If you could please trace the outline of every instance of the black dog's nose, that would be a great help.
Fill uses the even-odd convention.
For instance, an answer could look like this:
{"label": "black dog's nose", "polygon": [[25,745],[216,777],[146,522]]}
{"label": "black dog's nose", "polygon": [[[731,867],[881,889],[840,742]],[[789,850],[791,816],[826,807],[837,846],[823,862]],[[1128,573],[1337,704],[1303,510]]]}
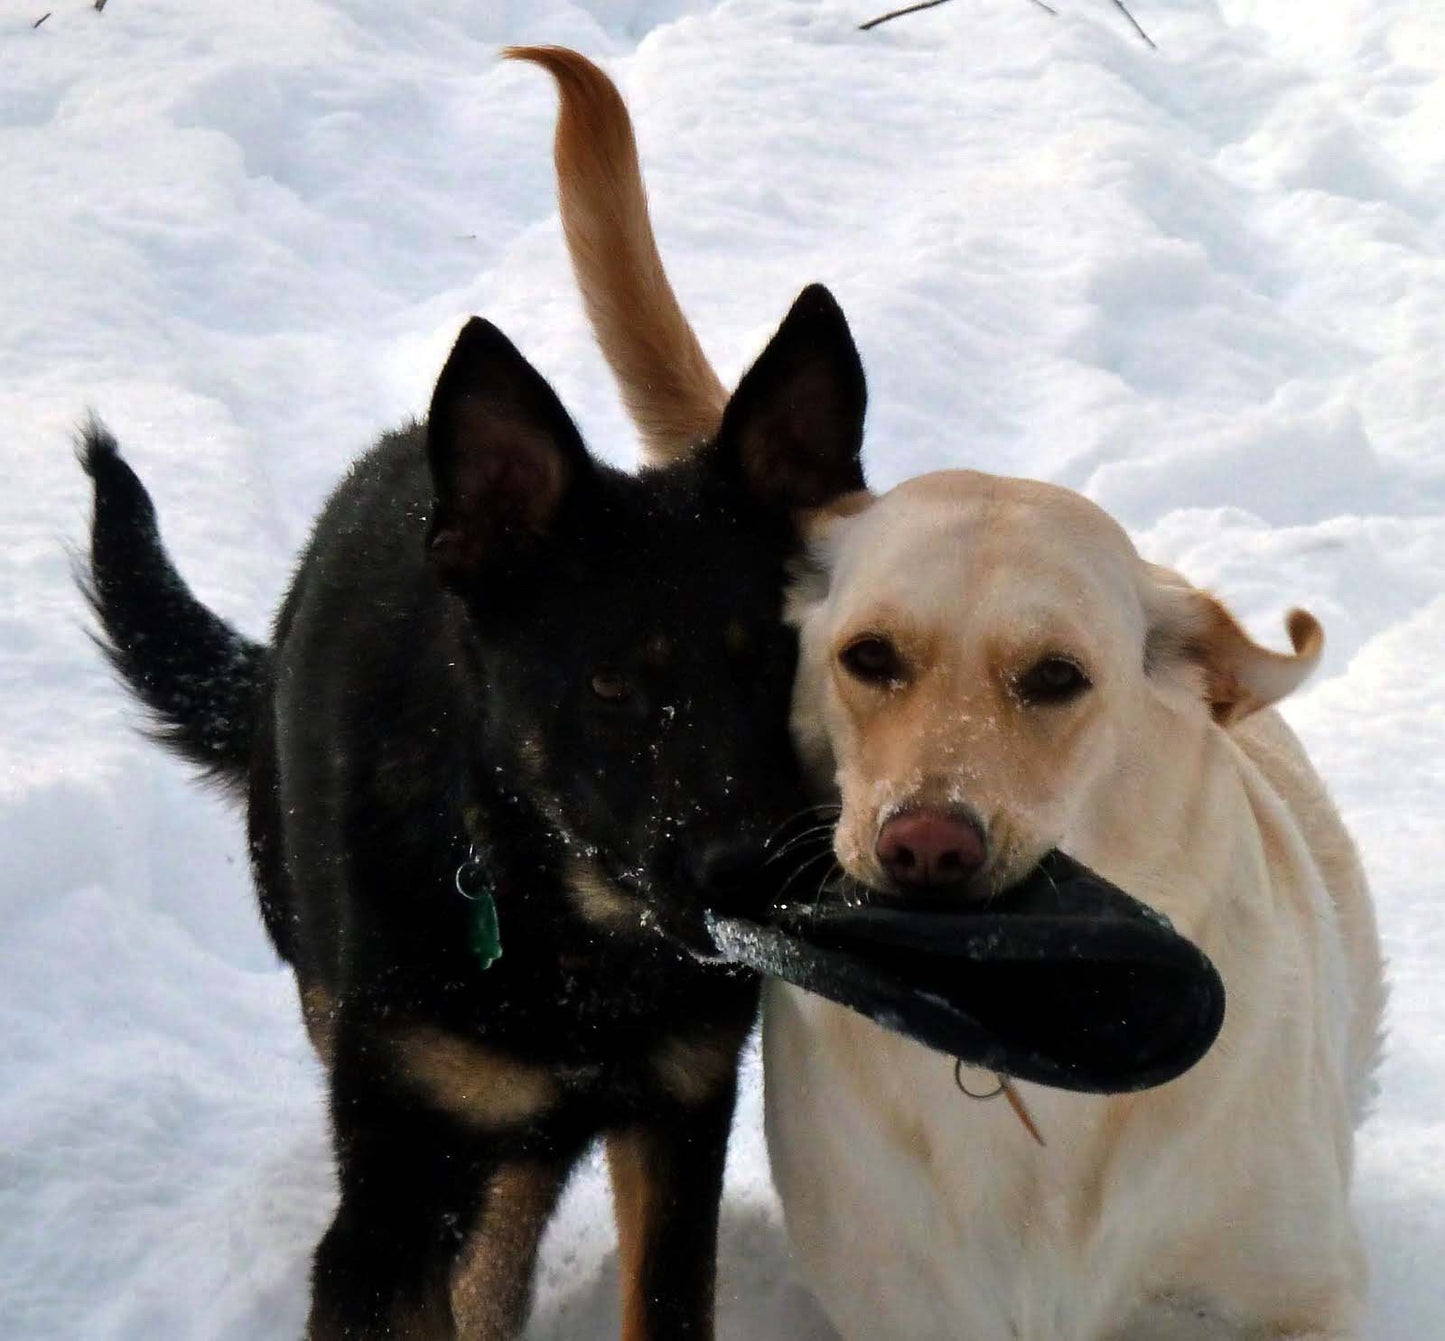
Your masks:
{"label": "black dog's nose", "polygon": [[766,849],[761,842],[745,837],[732,836],[704,840],[693,849],[687,861],[694,885],[701,891],[708,894],[728,893],[746,889],[756,878],[766,860]]}

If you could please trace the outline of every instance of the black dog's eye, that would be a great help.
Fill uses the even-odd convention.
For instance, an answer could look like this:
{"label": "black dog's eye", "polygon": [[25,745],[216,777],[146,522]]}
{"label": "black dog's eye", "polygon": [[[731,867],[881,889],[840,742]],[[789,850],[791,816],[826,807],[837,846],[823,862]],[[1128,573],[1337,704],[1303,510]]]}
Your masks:
{"label": "black dog's eye", "polygon": [[1030,704],[1058,704],[1074,699],[1091,687],[1091,682],[1080,666],[1067,657],[1052,655],[1041,659],[1017,680],[1016,687],[1021,699]]}
{"label": "black dog's eye", "polygon": [[878,635],[867,635],[852,642],[839,653],[839,661],[852,676],[864,682],[877,685],[895,684],[902,680],[904,672],[904,661],[896,647],[887,639]]}
{"label": "black dog's eye", "polygon": [[625,702],[633,696],[635,689],[633,682],[622,672],[615,668],[605,667],[595,672],[591,677],[590,686],[594,695],[602,701],[616,704]]}

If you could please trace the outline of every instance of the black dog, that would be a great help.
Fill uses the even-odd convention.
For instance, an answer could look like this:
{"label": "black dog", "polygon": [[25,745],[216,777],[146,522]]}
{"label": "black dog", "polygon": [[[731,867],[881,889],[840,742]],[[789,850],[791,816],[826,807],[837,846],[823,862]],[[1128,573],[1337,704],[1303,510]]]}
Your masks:
{"label": "black dog", "polygon": [[163,741],[247,797],[251,853],[264,921],[279,953],[295,970],[308,1028],[329,1072],[341,1205],[314,1258],[311,1337],[511,1337],[525,1321],[537,1240],[570,1169],[595,1136],[606,1134],[618,1212],[627,1338],[710,1337],[717,1210],[739,1049],[755,1015],[757,980],[689,954],[703,911],[769,899],[788,872],[768,862],[769,840],[806,805],[785,728],[795,646],[779,617],[784,568],[797,547],[791,515],[859,488],[863,374],[843,317],[824,289],[806,290],[732,399],[717,439],[687,464],[629,477],[591,458],[552,389],[491,324],[467,324],[438,380],[427,423],[388,436],[356,465],[324,509],[266,648],[245,640],[197,602],[168,562],[148,496],[103,428],[87,430],[82,458],[96,488],[89,592],[114,665],[156,718]]}

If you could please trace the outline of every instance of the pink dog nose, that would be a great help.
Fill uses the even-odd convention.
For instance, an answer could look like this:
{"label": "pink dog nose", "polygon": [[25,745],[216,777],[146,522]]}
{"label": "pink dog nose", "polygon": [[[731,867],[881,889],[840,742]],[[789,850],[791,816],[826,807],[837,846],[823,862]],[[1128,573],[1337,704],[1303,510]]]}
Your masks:
{"label": "pink dog nose", "polygon": [[960,813],[937,810],[913,810],[889,820],[880,831],[875,849],[878,860],[889,876],[899,884],[910,886],[939,886],[962,882],[977,871],[985,862],[986,846],[984,835],[976,823]]}

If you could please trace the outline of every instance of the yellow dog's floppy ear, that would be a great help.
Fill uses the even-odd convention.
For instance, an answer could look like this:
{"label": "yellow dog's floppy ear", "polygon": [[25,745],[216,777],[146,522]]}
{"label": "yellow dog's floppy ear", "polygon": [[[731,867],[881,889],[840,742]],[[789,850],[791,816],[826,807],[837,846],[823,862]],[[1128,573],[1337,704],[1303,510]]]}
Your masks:
{"label": "yellow dog's floppy ear", "polygon": [[1216,721],[1227,727],[1285,698],[1306,680],[1318,664],[1324,644],[1324,633],[1318,621],[1303,609],[1292,609],[1285,621],[1293,650],[1291,654],[1275,652],[1255,642],[1221,602],[1202,590],[1172,585],[1158,589],[1164,605],[1149,641],[1151,663],[1174,655],[1196,666],[1202,673],[1203,692]]}

